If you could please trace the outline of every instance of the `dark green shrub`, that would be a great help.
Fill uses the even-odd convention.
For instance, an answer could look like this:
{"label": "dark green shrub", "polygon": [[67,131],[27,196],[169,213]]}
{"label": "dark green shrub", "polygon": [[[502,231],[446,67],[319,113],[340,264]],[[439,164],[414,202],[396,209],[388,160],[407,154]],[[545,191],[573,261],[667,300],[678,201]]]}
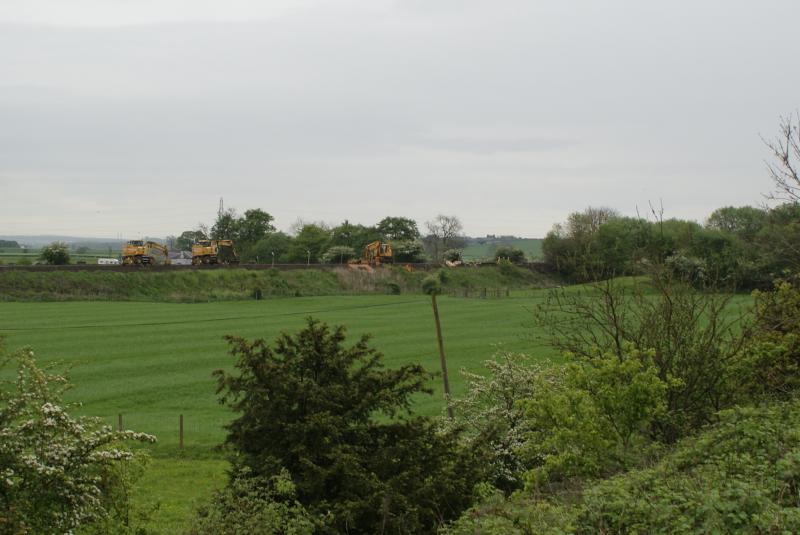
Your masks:
{"label": "dark green shrub", "polygon": [[331,328],[309,318],[306,328],[293,336],[284,333],[271,347],[263,340],[248,341],[228,336],[237,373],[215,372],[221,401],[235,410],[236,417],[227,427],[226,443],[234,453],[232,461],[236,468],[248,468],[255,477],[272,478],[287,469],[296,488],[298,501],[315,517],[331,515],[320,533],[435,533],[440,523],[456,517],[470,504],[473,485],[479,480],[482,464],[468,451],[460,449],[456,433],[441,434],[432,420],[409,412],[412,396],[425,392],[430,376],[418,365],[407,365],[395,370],[384,369],[381,354],[369,347],[364,336],[351,347],[344,347],[345,333],[343,327]]}
{"label": "dark green shrub", "polygon": [[499,246],[494,253],[494,259],[496,262],[502,259],[515,264],[524,263],[525,261],[525,253],[520,249],[510,246]]}
{"label": "dark green shrub", "polygon": [[386,283],[386,287],[387,287],[389,293],[393,295],[400,295],[401,293],[401,286],[397,282],[393,282],[391,281]]}

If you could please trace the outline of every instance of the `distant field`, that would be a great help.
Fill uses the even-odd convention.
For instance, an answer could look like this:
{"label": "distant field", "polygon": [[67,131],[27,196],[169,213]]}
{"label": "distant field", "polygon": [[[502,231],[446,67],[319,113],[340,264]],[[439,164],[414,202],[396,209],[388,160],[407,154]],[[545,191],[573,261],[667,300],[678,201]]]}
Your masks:
{"label": "distant field", "polygon": [[[38,358],[47,361],[56,359],[72,367],[73,398],[84,402],[83,413],[100,416],[114,425],[118,413],[123,413],[125,426],[157,435],[160,442],[151,450],[155,461],[136,493],[139,506],[162,504],[151,524],[168,533],[178,533],[194,501],[224,482],[225,463],[213,449],[224,437],[223,425],[231,415],[216,402],[212,370],[231,365],[222,336],[228,334],[272,339],[282,331],[297,331],[309,314],[331,323],[346,325],[353,340],[362,333],[373,333],[373,345],[385,353],[388,367],[421,361],[432,372],[439,368],[429,299],[422,295],[372,296],[338,296],[188,304],[135,302],[0,303],[0,335],[6,335],[8,347],[32,346]],[[545,294],[527,291],[525,296],[494,300],[447,298],[440,299],[445,342],[454,393],[459,396],[465,387],[457,371],[462,367],[477,371],[494,350],[493,344],[503,343],[506,348],[548,354],[547,350],[533,348],[528,340],[528,309]],[[426,414],[439,414],[442,409],[441,384],[434,382],[435,395],[420,397],[416,408]],[[178,414],[185,414],[186,450],[178,451]]]}
{"label": "distant field", "polygon": [[543,258],[542,251],[542,239],[534,238],[513,238],[505,239],[477,238],[472,240],[463,252],[463,258],[468,261],[487,260],[492,259],[497,248],[502,245],[509,245],[523,250],[529,260],[539,260]]}
{"label": "distant field", "polygon": [[[23,260],[33,263],[39,260],[40,254],[40,249],[0,248],[0,264],[16,264]],[[117,258],[120,251],[115,249],[110,252],[106,249],[90,249],[80,254],[74,251],[70,251],[70,262],[73,264],[80,262],[84,262],[88,264],[95,264],[98,258],[104,258],[106,257]]]}

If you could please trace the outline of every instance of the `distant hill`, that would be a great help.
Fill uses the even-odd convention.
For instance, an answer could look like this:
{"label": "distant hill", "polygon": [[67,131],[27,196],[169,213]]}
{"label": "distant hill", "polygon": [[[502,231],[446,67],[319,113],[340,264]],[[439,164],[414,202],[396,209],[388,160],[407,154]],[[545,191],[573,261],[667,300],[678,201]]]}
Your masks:
{"label": "distant hill", "polygon": [[520,238],[512,236],[489,236],[485,237],[468,238],[467,245],[463,252],[463,260],[470,261],[489,260],[493,258],[494,253],[499,246],[512,246],[523,250],[529,260],[539,260],[543,258],[542,251],[542,239],[538,238]]}
{"label": "distant hill", "polygon": [[56,241],[64,242],[70,245],[74,245],[79,246],[83,245],[93,249],[104,249],[108,247],[118,248],[127,240],[104,238],[95,238],[53,235],[0,235],[0,240],[15,241],[21,245],[36,249]]}

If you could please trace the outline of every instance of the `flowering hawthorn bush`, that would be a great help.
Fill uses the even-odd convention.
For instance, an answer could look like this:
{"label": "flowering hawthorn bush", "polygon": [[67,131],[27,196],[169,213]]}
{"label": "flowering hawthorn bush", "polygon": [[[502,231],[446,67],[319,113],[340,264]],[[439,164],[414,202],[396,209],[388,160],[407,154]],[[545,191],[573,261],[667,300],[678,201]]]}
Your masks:
{"label": "flowering hawthorn bush", "polygon": [[120,447],[120,442],[126,440],[154,442],[156,437],[131,431],[115,431],[95,418],[70,416],[61,396],[69,387],[66,377],[37,366],[32,349],[27,347],[6,355],[0,346],[0,377],[9,377],[8,368],[16,366],[16,378],[9,380],[0,380],[0,533],[14,533],[57,534],[70,533],[82,526],[105,520],[118,504],[110,503],[109,493],[102,491],[113,484],[114,465],[131,460],[134,453]]}

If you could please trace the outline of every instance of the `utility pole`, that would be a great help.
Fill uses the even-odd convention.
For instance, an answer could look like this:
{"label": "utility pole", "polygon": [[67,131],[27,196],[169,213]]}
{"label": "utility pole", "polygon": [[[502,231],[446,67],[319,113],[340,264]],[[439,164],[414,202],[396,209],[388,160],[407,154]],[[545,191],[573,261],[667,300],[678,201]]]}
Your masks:
{"label": "utility pole", "polygon": [[429,276],[422,283],[423,291],[431,296],[432,306],[435,322],[440,360],[443,378],[443,384],[448,417],[452,420],[454,416],[451,404],[449,381],[445,356],[441,326],[436,296],[441,292],[441,285],[438,279],[433,276]]}
{"label": "utility pole", "polygon": [[440,321],[439,313],[437,304],[436,293],[432,293],[431,297],[437,335],[440,360],[443,377],[444,391],[446,399],[446,406],[449,419],[453,419],[453,412],[450,400],[450,391],[448,374],[443,344],[443,340]]}

